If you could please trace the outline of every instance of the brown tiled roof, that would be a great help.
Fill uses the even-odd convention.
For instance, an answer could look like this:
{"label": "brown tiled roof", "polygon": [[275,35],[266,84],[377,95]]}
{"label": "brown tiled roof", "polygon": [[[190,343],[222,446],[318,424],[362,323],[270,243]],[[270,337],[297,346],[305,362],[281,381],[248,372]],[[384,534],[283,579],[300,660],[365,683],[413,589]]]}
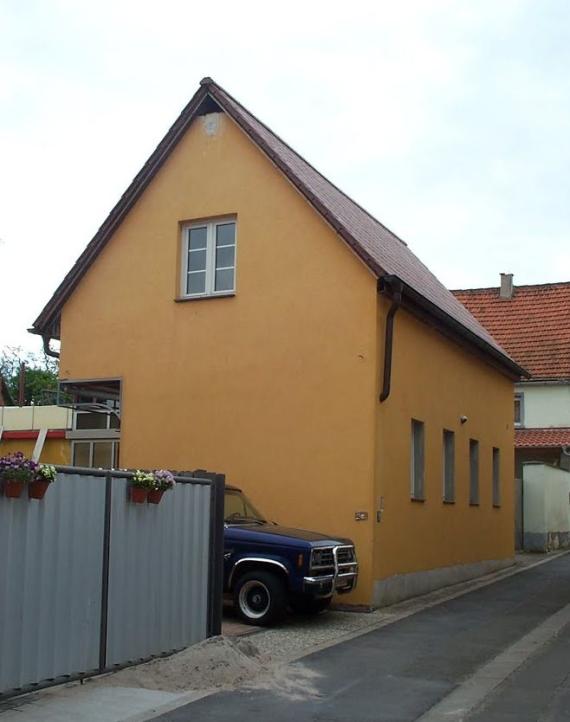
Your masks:
{"label": "brown tiled roof", "polygon": [[141,194],[196,116],[214,110],[225,111],[277,166],[378,277],[395,276],[413,291],[416,305],[421,302],[426,313],[431,314],[480,350],[492,357],[503,369],[516,374],[522,373],[489,333],[443,285],[400,239],[330,182],[223,89],[209,78],[205,78],[197,92],[137,176],[59,287],[34,324],[31,332],[56,334],[57,322],[63,305],[93,260]]}
{"label": "brown tiled roof", "polygon": [[557,448],[563,446],[570,446],[570,428],[541,428],[515,429],[515,448]]}
{"label": "brown tiled roof", "polygon": [[509,299],[500,298],[498,288],[459,290],[452,292],[486,328],[516,362],[530,372],[533,380],[570,379],[570,281],[538,285],[527,285],[515,287],[513,296]]}

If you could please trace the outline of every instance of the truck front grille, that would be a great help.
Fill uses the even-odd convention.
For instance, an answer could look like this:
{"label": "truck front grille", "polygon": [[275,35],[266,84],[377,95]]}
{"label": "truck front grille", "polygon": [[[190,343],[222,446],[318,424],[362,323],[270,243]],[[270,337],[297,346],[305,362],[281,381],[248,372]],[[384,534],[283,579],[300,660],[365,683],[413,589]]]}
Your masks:
{"label": "truck front grille", "polygon": [[350,546],[337,547],[337,558],[338,564],[351,564],[356,561],[355,548]]}
{"label": "truck front grille", "polygon": [[333,547],[317,547],[312,550],[311,563],[311,569],[323,569],[335,566],[334,561]]}

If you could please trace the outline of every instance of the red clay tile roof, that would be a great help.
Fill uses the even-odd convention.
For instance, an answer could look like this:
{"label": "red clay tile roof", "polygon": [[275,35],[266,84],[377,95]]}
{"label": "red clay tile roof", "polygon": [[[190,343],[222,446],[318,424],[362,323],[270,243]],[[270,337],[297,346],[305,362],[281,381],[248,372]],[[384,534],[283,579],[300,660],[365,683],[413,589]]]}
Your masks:
{"label": "red clay tile roof", "polygon": [[570,428],[541,428],[515,429],[515,448],[557,448],[563,446],[570,446]]}
{"label": "red clay tile roof", "polygon": [[223,89],[209,78],[204,78],[199,89],[126,191],[35,322],[31,332],[55,335],[61,308],[94,259],[147,186],[196,116],[208,112],[220,109],[230,116],[287,177],[378,277],[395,276],[415,292],[433,315],[456,332],[488,354],[512,375],[522,373],[489,333],[409,249],[406,244],[329,181]]}
{"label": "red clay tile roof", "polygon": [[486,328],[516,362],[530,372],[533,380],[570,379],[570,281],[550,284],[515,286],[513,297],[509,299],[499,298],[499,288],[457,290],[452,292]]}

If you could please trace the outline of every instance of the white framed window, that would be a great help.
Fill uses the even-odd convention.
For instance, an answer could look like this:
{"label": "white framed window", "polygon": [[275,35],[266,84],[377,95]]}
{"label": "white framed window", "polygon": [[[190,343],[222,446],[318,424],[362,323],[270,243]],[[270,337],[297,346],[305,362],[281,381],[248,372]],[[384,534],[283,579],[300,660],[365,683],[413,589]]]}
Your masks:
{"label": "white framed window", "polygon": [[520,427],[524,426],[524,394],[521,392],[514,394],[514,423],[515,427]]}
{"label": "white framed window", "polygon": [[501,505],[500,473],[500,449],[493,446],[492,455],[492,464],[493,482],[492,491],[493,507],[500,507]]}
{"label": "white framed window", "polygon": [[182,269],[180,296],[184,298],[225,295],[235,292],[236,244],[236,220],[230,218],[186,224],[182,229]]}
{"label": "white framed window", "polygon": [[474,439],[469,439],[469,458],[470,480],[470,488],[469,501],[470,505],[476,506],[479,505],[479,442]]}
{"label": "white framed window", "polygon": [[82,440],[72,442],[72,465],[82,467],[98,468],[109,469],[118,467],[119,441],[101,440]]}
{"label": "white framed window", "polygon": [[412,419],[411,426],[411,485],[410,491],[412,500],[424,500],[424,423],[418,420]]}
{"label": "white framed window", "polygon": [[448,503],[453,503],[455,500],[455,435],[453,431],[445,429],[443,431],[443,500]]}

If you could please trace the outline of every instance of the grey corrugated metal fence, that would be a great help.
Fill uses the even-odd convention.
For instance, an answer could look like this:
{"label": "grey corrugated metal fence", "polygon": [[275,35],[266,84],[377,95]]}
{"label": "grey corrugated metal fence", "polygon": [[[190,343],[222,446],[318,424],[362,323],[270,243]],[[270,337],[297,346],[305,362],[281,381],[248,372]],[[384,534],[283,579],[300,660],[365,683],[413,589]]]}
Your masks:
{"label": "grey corrugated metal fence", "polygon": [[222,594],[223,524],[223,475],[196,472],[194,478],[178,476],[175,488],[164,495],[160,505],[134,504],[128,501],[128,473],[60,467],[57,479],[42,500],[0,498],[0,697],[95,673],[180,649],[220,631]]}

